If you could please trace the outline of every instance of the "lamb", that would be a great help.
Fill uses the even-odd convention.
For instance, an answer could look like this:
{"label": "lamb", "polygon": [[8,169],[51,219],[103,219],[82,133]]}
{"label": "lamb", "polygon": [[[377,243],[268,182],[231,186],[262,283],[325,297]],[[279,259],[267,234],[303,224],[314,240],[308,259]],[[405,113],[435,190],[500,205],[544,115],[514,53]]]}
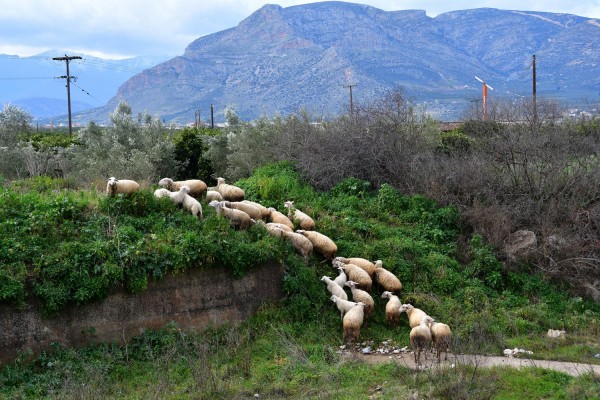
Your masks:
{"label": "lamb", "polygon": [[385,309],[386,321],[388,325],[395,326],[399,325],[400,319],[400,314],[399,310],[402,304],[398,296],[394,295],[391,291],[384,291],[381,296],[381,298],[385,298],[389,299]]}
{"label": "lamb", "polygon": [[423,310],[416,308],[410,304],[402,304],[399,309],[399,314],[406,312],[409,319],[409,327],[413,328],[419,325],[424,317],[428,316]]}
{"label": "lamb", "polygon": [[245,203],[241,202],[236,202],[224,201],[223,203],[226,207],[243,211],[247,213],[252,219],[259,220],[262,218],[262,214],[260,210],[256,207],[250,204]]}
{"label": "lamb", "polygon": [[322,254],[326,259],[333,259],[337,250],[337,245],[330,238],[323,234],[316,231],[297,230],[296,232],[305,236],[311,241],[313,245],[315,250]]}
{"label": "lamb", "polygon": [[284,224],[278,223],[268,222],[270,223],[266,223],[266,225],[272,227],[290,232],[293,232],[293,230],[288,226]]}
{"label": "lamb", "polygon": [[[315,221],[309,216],[303,212],[293,207],[293,201],[286,201],[284,204],[287,209],[288,207],[288,213],[287,217],[292,221],[298,221],[298,225],[300,229],[307,230],[315,230]],[[292,209],[294,209],[293,216],[292,213]]]}
{"label": "lamb", "polygon": [[154,191],[154,196],[158,198],[170,197],[170,191],[164,188],[160,188]]}
{"label": "lamb", "polygon": [[257,202],[247,200],[243,200],[242,203],[245,203],[250,204],[254,206],[260,210],[262,215],[261,219],[265,220],[269,218],[270,218],[271,212],[268,208]]}
{"label": "lamb", "polygon": [[197,198],[201,197],[207,190],[207,185],[202,180],[196,179],[187,180],[181,181],[174,181],[170,178],[162,178],[158,184],[163,187],[171,191],[177,191],[184,186],[188,186],[189,190],[188,195]]}
{"label": "lamb", "polygon": [[267,209],[270,211],[270,216],[271,222],[283,224],[287,226],[293,230],[294,226],[291,220],[286,216],[282,213],[278,211],[275,208],[271,207]]}
{"label": "lamb", "polygon": [[311,241],[307,238],[300,234],[296,233],[292,231],[288,231],[284,229],[281,229],[281,235],[289,239],[292,245],[296,250],[299,253],[304,257],[305,262],[309,263],[308,262],[313,252],[314,247]]}
{"label": "lamb", "polygon": [[339,297],[333,294],[330,298],[336,305],[341,314],[341,318],[343,319],[344,314],[357,304],[356,302],[348,301],[349,300],[344,300]]}
{"label": "lamb", "polygon": [[125,194],[131,194],[138,191],[140,187],[138,183],[132,180],[118,179],[114,177],[110,177],[107,181],[107,185],[106,190],[108,196],[113,196],[118,193]]}
{"label": "lamb", "polygon": [[363,323],[364,319],[364,311],[365,303],[358,302],[356,306],[352,307],[351,309],[346,312],[343,318],[343,333],[344,339],[348,342],[353,342],[357,341],[360,335],[360,329]]}
{"label": "lamb", "polygon": [[236,186],[225,183],[225,179],[220,176],[217,180],[217,184],[216,188],[218,192],[222,195],[224,200],[233,201],[240,201],[244,200],[245,194],[244,190]]}
{"label": "lamb", "polygon": [[215,190],[207,190],[206,195],[206,201],[209,203],[214,200],[219,201],[223,201],[223,199],[222,194]]}
{"label": "lamb", "polygon": [[355,257],[351,258],[340,257],[336,257],[336,261],[337,260],[345,264],[353,264],[365,270],[369,275],[372,279],[376,268],[375,264],[368,260],[367,259]]}
{"label": "lamb", "polygon": [[376,268],[374,274],[375,279],[378,284],[387,291],[395,293],[399,292],[402,288],[402,285],[399,279],[391,272],[382,267],[382,263],[379,259],[375,264]]}
{"label": "lamb", "polygon": [[371,316],[374,309],[374,301],[372,297],[367,292],[356,287],[357,283],[351,280],[346,282],[345,286],[350,287],[352,295],[353,300],[356,302],[361,302],[365,304],[364,313],[367,318]]}
{"label": "lamb", "polygon": [[367,272],[355,265],[351,264],[345,264],[338,262],[334,261],[334,265],[340,266],[344,270],[347,275],[349,280],[356,282],[357,287],[363,290],[370,292],[372,288],[372,281]]}
{"label": "lamb", "polygon": [[343,288],[347,281],[347,277],[345,273],[342,268],[339,265],[334,267],[339,270],[339,274],[334,280],[335,282]]}
{"label": "lamb", "polygon": [[190,190],[188,186],[183,186],[176,192],[168,192],[167,194],[175,204],[180,204],[187,210],[191,212],[194,216],[202,218],[203,217],[201,204],[194,198],[188,194],[189,190]]}
{"label": "lamb", "polygon": [[230,220],[230,224],[235,227],[241,229],[247,229],[251,224],[251,219],[249,215],[244,212],[240,210],[235,209],[231,209],[224,206],[223,203],[215,200],[214,200],[209,203],[210,207],[215,207],[217,214],[221,216],[225,217]]}
{"label": "lamb", "polygon": [[448,350],[450,345],[452,333],[450,328],[447,324],[439,322],[435,322],[432,318],[432,322],[429,324],[430,332],[431,330],[432,341],[436,351],[437,357],[437,362],[440,363],[440,356],[442,351],[445,351],[445,360],[449,359],[448,358]]}
{"label": "lamb", "polygon": [[420,357],[421,351],[425,349],[430,345],[432,341],[432,337],[431,332],[429,326],[433,321],[432,317],[425,316],[421,322],[417,326],[413,327],[410,333],[410,341],[414,354],[415,363],[418,365],[420,364]]}
{"label": "lamb", "polygon": [[322,276],[321,281],[325,282],[327,286],[327,290],[333,295],[335,295],[340,298],[344,300],[348,300],[348,297],[346,293],[343,289],[342,287],[341,287],[327,276]]}

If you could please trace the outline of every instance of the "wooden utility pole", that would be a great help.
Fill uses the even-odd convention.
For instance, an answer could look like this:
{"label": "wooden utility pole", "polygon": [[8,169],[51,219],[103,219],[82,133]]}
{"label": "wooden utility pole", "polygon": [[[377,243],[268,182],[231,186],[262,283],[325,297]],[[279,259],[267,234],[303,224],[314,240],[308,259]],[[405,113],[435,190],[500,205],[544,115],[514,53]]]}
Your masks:
{"label": "wooden utility pole", "polygon": [[352,87],[356,86],[356,84],[349,84],[343,87],[349,87],[350,110],[350,115],[353,116],[353,100],[352,91]]}
{"label": "wooden utility pole", "polygon": [[535,53],[532,57],[532,75],[533,73],[532,82],[532,100],[533,110],[534,120],[537,121],[537,103],[536,74],[536,58]]}
{"label": "wooden utility pole", "polygon": [[211,106],[211,129],[214,129],[214,107],[212,103]]}
{"label": "wooden utility pole", "polygon": [[69,56],[65,55],[64,57],[54,57],[53,60],[62,61],[66,61],[66,76],[61,76],[58,78],[64,78],[67,80],[67,84],[68,106],[69,132],[69,136],[72,137],[72,125],[71,110],[70,87],[70,80],[71,78],[69,70],[69,61],[75,59],[83,59],[79,56]]}

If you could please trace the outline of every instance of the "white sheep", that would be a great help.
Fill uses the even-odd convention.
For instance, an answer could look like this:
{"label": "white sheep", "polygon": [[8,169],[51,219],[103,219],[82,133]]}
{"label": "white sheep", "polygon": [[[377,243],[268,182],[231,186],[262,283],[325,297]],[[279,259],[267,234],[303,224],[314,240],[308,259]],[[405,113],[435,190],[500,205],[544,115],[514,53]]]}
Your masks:
{"label": "white sheep", "polygon": [[223,201],[223,199],[222,194],[215,190],[207,190],[206,197],[207,204],[214,200],[219,201]]}
{"label": "white sheep", "polygon": [[340,262],[336,262],[335,259],[333,265],[340,266],[344,270],[348,278],[348,280],[356,282],[358,288],[370,292],[372,288],[372,281],[368,273],[359,267],[353,264],[344,264]]}
{"label": "white sheep", "polygon": [[376,268],[375,264],[368,260],[363,258],[355,257],[348,258],[342,257],[336,257],[336,261],[337,260],[345,264],[353,264],[365,270],[369,275],[372,279]]}
{"label": "white sheep", "polygon": [[242,202],[236,202],[224,201],[223,203],[226,207],[243,211],[247,213],[252,219],[259,220],[262,218],[262,214],[260,210],[256,207],[254,205]]}
{"label": "white sheep", "polygon": [[370,317],[374,309],[374,301],[368,292],[357,288],[357,283],[351,280],[350,280],[345,283],[345,286],[347,286],[351,289],[352,297],[355,302],[361,302],[365,304],[364,313],[365,311],[365,317]]}
{"label": "white sheep", "polygon": [[346,312],[343,318],[343,333],[344,339],[348,342],[353,342],[357,341],[360,335],[360,330],[364,320],[364,311],[365,305],[364,303],[358,302],[356,306],[352,307],[351,309]]}
{"label": "white sheep", "polygon": [[391,272],[382,267],[382,263],[380,259],[375,262],[376,268],[374,274],[375,280],[384,290],[389,291],[394,293],[398,293],[402,289],[402,285],[399,279]]}
{"label": "white sheep", "polygon": [[333,259],[337,250],[337,246],[334,241],[325,235],[317,231],[313,231],[297,230],[296,232],[305,236],[312,242],[315,251],[317,251],[323,255],[327,259]]}
{"label": "white sheep", "polygon": [[108,196],[113,196],[118,193],[127,194],[131,194],[138,191],[140,187],[138,183],[132,180],[118,179],[114,177],[110,177],[107,181],[107,185],[106,190]]}
{"label": "white sheep", "polygon": [[271,222],[283,224],[287,226],[292,230],[294,229],[294,226],[291,220],[286,216],[282,213],[278,211],[275,208],[271,207],[267,209],[270,211],[270,218]]}
{"label": "white sheep", "polygon": [[446,323],[436,322],[432,319],[429,326],[431,333],[433,345],[436,351],[437,357],[437,362],[440,363],[440,355],[442,351],[445,351],[445,360],[449,359],[448,358],[448,350],[450,346],[452,333],[450,328]]}
{"label": "white sheep", "polygon": [[217,184],[216,188],[222,195],[224,200],[233,201],[240,201],[244,200],[245,194],[244,190],[236,186],[225,183],[225,179],[220,176],[217,180]]}
{"label": "white sheep", "polygon": [[271,212],[268,208],[257,202],[252,201],[248,200],[243,200],[242,203],[245,203],[250,204],[254,206],[260,210],[262,214],[261,219],[266,220],[270,218]]}
{"label": "white sheep", "polygon": [[255,224],[262,225],[267,231],[267,232],[270,236],[277,237],[282,237],[282,229],[281,229],[277,227],[266,224],[263,220],[259,220],[255,222],[257,223]]}
{"label": "white sheep", "polygon": [[181,187],[186,186],[190,189],[188,195],[198,198],[202,196],[207,190],[207,184],[201,180],[197,179],[193,179],[181,181],[174,181],[170,178],[162,178],[158,184],[163,187],[171,191],[178,191]]}
{"label": "white sheep", "polygon": [[154,191],[154,195],[157,199],[158,198],[170,197],[170,191],[164,188],[159,188]]}
{"label": "white sheep", "polygon": [[284,229],[281,229],[282,236],[290,240],[291,243],[295,250],[302,255],[307,263],[312,255],[313,251],[313,245],[311,241],[307,238],[300,234],[296,233],[292,231],[288,231]]}
{"label": "white sheep", "polygon": [[422,320],[417,326],[413,327],[410,333],[410,341],[414,354],[415,363],[418,365],[420,364],[420,357],[421,351],[427,349],[430,345],[432,341],[432,337],[431,332],[429,326],[433,320],[430,316],[425,316]]}
{"label": "white sheep", "polygon": [[336,304],[336,306],[340,312],[341,316],[342,320],[344,315],[344,314],[357,304],[356,302],[345,300],[335,295],[333,295],[329,298]]}
{"label": "white sheep", "polygon": [[320,280],[326,283],[327,289],[330,293],[330,294],[335,295],[345,300],[348,300],[348,297],[345,291],[340,286],[327,276],[323,276]]}
{"label": "white sheep", "polygon": [[244,212],[240,210],[235,209],[231,209],[224,206],[223,203],[215,200],[214,200],[209,203],[209,206],[214,207],[216,210],[217,214],[226,218],[229,219],[231,225],[237,228],[242,229],[246,229],[252,224],[251,219],[249,215]]}
{"label": "white sheep", "polygon": [[333,280],[339,285],[343,288],[347,281],[347,277],[343,269],[342,269],[339,265],[334,267],[339,270],[339,275]]}
{"label": "white sheep", "polygon": [[308,230],[315,230],[315,221],[309,216],[305,213],[295,208],[292,201],[286,201],[284,204],[285,207],[288,208],[288,213],[287,217],[292,221],[297,221],[299,229]]}
{"label": "white sheep", "polygon": [[381,296],[381,298],[385,298],[389,299],[386,305],[385,310],[386,321],[388,325],[395,326],[399,325],[400,319],[400,312],[399,310],[402,304],[398,296],[394,295],[391,291],[384,291]]}
{"label": "white sheep", "polygon": [[407,312],[406,313],[409,319],[409,327],[413,328],[420,324],[422,319],[427,316],[428,316],[423,310],[416,308],[412,305],[408,303],[406,304],[402,304],[399,308],[399,313]]}
{"label": "white sheep", "polygon": [[168,192],[167,194],[174,203],[178,205],[182,205],[185,209],[191,212],[194,216],[202,218],[203,217],[201,204],[194,198],[188,194],[189,190],[189,186],[183,186],[176,192]]}
{"label": "white sheep", "polygon": [[293,232],[293,230],[288,226],[284,224],[271,222],[267,222],[266,225],[271,227],[283,230],[290,232]]}

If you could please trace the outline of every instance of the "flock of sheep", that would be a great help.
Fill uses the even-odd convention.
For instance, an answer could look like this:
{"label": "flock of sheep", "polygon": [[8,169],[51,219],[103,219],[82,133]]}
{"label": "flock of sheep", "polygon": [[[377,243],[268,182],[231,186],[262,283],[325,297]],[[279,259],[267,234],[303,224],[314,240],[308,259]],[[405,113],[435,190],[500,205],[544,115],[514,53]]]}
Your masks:
{"label": "flock of sheep", "polygon": [[[287,215],[272,208],[265,207],[259,203],[246,200],[243,189],[226,183],[223,178],[217,178],[217,186],[211,189],[201,180],[174,181],[169,178],[163,178],[158,183],[161,187],[153,193],[158,198],[167,197],[197,217],[202,218],[202,207],[198,199],[205,195],[208,205],[215,208],[218,215],[228,219],[233,227],[244,230],[254,224],[262,224],[270,235],[287,239],[299,254],[307,261],[315,251],[332,262],[332,266],[339,271],[339,275],[333,279],[326,276],[321,277],[331,295],[330,299],[334,302],[340,312],[342,320],[344,341],[352,342],[358,339],[362,325],[373,314],[375,302],[370,294],[374,282],[384,290],[380,298],[388,298],[385,310],[386,321],[389,326],[398,326],[402,312],[406,313],[411,327],[410,341],[414,354],[415,363],[420,365],[420,353],[433,345],[439,363],[441,352],[445,351],[446,360],[451,338],[451,328],[446,324],[437,322],[423,311],[408,304],[402,304],[397,295],[402,288],[400,280],[391,272],[383,268],[381,259],[374,262],[358,257],[350,258],[336,257],[337,247],[334,241],[325,235],[315,230],[315,222],[310,216],[294,207],[293,201],[287,201],[284,205],[288,210]],[[112,196],[118,193],[129,194],[138,191],[141,186],[135,181],[117,179],[112,177],[107,180],[107,195]],[[349,287],[353,301],[349,301],[344,287]]]}

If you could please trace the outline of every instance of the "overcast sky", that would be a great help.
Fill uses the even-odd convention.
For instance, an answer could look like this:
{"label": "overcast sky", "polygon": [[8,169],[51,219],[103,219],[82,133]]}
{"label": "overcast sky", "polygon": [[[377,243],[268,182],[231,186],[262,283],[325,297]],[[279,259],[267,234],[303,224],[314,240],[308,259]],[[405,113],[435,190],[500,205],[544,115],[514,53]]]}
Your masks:
{"label": "overcast sky", "polygon": [[[0,0],[0,54],[13,54],[27,56],[53,49],[77,52],[108,58],[121,58],[142,55],[181,55],[188,44],[199,37],[233,27],[269,1],[262,0],[164,0],[160,1],[120,0]],[[421,0],[364,0],[354,2],[373,6],[387,11],[411,9],[425,10],[432,17],[448,11],[486,7],[515,10],[540,11],[566,13],[600,19],[600,0],[546,0],[540,1],[526,0],[512,1],[486,0],[455,1]],[[309,1],[280,0],[270,2],[284,7],[315,2]]]}

